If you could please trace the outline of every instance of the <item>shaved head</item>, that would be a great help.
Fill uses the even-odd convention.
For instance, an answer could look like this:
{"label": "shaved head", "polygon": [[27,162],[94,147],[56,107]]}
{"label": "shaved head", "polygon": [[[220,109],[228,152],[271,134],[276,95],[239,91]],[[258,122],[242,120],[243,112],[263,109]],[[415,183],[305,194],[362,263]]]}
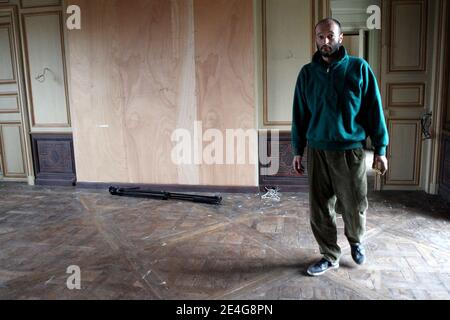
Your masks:
{"label": "shaved head", "polygon": [[340,34],[341,32],[342,34],[342,28],[341,24],[338,20],[331,18],[325,18],[317,23],[315,27],[315,29],[316,31],[318,27],[324,25],[333,25],[333,24],[337,26]]}

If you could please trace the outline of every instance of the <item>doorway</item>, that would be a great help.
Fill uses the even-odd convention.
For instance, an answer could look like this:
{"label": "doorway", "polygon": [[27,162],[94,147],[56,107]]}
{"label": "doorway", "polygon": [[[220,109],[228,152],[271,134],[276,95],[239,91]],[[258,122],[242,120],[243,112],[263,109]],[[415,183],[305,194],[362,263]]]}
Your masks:
{"label": "doorway", "polygon": [[450,55],[450,34],[449,30],[450,22],[450,4],[447,2],[444,24],[446,24],[444,38],[443,44],[445,45],[443,76],[443,90],[442,94],[443,118],[441,129],[442,129],[442,137],[440,143],[440,152],[441,154],[439,162],[439,195],[443,197],[448,202],[450,202],[450,61],[449,63]]}
{"label": "doorway", "polygon": [[27,151],[27,127],[25,101],[23,92],[23,84],[21,62],[19,28],[17,6],[2,6],[0,9],[0,181],[27,181],[30,170],[28,163],[29,155]]}

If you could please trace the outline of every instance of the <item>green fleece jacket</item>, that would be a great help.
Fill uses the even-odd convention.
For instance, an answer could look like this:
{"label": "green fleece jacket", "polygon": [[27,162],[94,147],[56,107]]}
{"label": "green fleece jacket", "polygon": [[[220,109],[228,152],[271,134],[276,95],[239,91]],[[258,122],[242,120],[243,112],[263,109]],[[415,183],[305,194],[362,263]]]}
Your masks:
{"label": "green fleece jacket", "polygon": [[338,54],[338,58],[331,64],[327,64],[318,51],[314,56],[312,62],[304,66],[299,74],[295,89],[295,94],[293,106],[292,136],[293,154],[303,156],[306,145],[314,149],[325,150],[349,150],[363,147],[368,136],[370,137],[377,155],[385,155],[389,139],[382,107],[382,101],[376,79],[369,65],[365,60],[348,55],[345,48],[341,47]]}

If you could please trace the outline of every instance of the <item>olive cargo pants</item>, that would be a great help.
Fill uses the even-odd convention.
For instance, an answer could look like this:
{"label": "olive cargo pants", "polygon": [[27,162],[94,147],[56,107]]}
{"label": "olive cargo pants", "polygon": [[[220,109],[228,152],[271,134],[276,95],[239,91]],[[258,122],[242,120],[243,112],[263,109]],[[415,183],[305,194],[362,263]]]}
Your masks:
{"label": "olive cargo pants", "polygon": [[336,213],[341,214],[345,225],[345,234],[350,244],[355,245],[360,244],[365,231],[366,217],[366,211],[368,207],[367,194],[367,182],[365,158],[365,153],[363,149],[358,149],[342,151],[335,151],[315,150],[308,147],[308,163],[310,210],[310,221],[313,233],[319,245],[322,256],[333,263],[339,261],[341,250],[337,243]]}

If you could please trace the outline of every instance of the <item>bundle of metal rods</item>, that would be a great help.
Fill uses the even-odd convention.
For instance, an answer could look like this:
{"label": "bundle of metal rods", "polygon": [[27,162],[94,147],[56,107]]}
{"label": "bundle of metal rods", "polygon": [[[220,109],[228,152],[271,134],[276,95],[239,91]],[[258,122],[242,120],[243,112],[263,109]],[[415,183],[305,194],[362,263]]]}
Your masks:
{"label": "bundle of metal rods", "polygon": [[111,195],[124,196],[132,197],[147,198],[163,200],[167,200],[171,199],[178,200],[189,201],[199,203],[219,205],[222,200],[222,196],[213,196],[195,195],[176,193],[174,193],[163,191],[158,192],[158,191],[147,190],[138,188],[122,188],[114,186],[110,186],[109,191]]}

